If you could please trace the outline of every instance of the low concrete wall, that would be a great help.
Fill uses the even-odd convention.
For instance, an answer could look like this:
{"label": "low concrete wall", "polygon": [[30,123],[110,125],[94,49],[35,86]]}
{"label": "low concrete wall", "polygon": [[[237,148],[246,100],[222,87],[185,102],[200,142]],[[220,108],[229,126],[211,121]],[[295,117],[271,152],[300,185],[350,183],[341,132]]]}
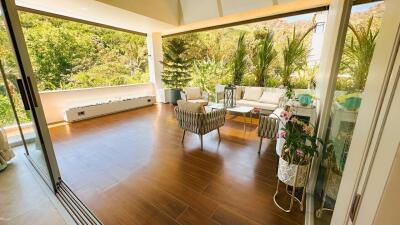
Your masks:
{"label": "low concrete wall", "polygon": [[59,122],[64,120],[64,113],[65,109],[74,106],[81,104],[94,103],[111,98],[120,97],[128,97],[151,96],[155,96],[155,92],[154,87],[152,83],[147,83],[143,84],[127,85],[120,86],[76,89],[69,90],[49,91],[40,92],[41,101],[42,103],[47,123],[52,123]]}

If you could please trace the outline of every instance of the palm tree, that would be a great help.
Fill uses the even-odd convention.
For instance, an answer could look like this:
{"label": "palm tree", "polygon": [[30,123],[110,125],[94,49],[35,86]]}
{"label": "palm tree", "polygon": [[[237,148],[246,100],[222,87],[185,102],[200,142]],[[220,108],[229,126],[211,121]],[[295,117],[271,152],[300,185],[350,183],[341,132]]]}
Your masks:
{"label": "palm tree", "polygon": [[352,34],[349,39],[347,37],[344,48],[343,59],[341,63],[341,67],[342,71],[346,72],[352,75],[354,83],[353,88],[358,91],[362,91],[364,89],[368,73],[369,68],[372,58],[374,50],[376,43],[375,41],[379,31],[378,29],[372,29],[373,20],[373,16],[368,19],[366,26],[361,25],[356,27],[349,23],[349,28]]}
{"label": "palm tree", "polygon": [[293,73],[303,69],[307,64],[307,59],[309,52],[309,48],[304,44],[305,39],[311,32],[316,27],[314,25],[303,33],[296,33],[296,27],[294,27],[292,36],[286,37],[286,44],[283,50],[283,67],[281,71],[282,83],[287,89],[286,96],[289,98],[291,98],[293,94],[292,89],[293,89],[290,77]]}
{"label": "palm tree", "polygon": [[238,40],[237,44],[237,48],[234,54],[233,61],[233,84],[236,85],[240,85],[246,69],[246,54],[247,54],[246,50],[245,37],[245,33],[241,33]]}
{"label": "palm tree", "polygon": [[256,50],[255,54],[253,57],[253,64],[255,68],[254,73],[256,77],[256,81],[258,86],[262,87],[265,86],[265,82],[268,74],[268,70],[270,66],[275,58],[277,54],[276,50],[274,48],[273,38],[273,34],[271,31],[267,31],[265,35],[262,39],[257,45],[255,50]]}

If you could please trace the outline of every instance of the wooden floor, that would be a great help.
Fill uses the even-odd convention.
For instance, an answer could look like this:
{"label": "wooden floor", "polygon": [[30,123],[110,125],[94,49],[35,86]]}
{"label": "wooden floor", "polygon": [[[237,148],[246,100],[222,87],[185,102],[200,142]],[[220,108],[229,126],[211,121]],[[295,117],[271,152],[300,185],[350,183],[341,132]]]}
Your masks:
{"label": "wooden floor", "polygon": [[[221,130],[222,143],[218,144],[218,135],[216,131],[204,136],[204,151],[200,151],[200,141],[197,135],[187,133],[184,145],[180,143],[182,132],[177,125],[172,106],[162,104],[71,124],[53,127],[50,130],[62,176],[65,181],[98,217],[107,225],[157,224],[162,225],[176,224],[211,225],[224,224],[230,225],[243,224],[288,225],[303,224],[304,216],[296,207],[293,213],[284,213],[275,206],[272,198],[276,187],[274,146],[266,140],[261,155],[257,155],[258,141],[255,124],[244,133],[242,123],[230,118]],[[283,194],[279,199],[288,202]]]}

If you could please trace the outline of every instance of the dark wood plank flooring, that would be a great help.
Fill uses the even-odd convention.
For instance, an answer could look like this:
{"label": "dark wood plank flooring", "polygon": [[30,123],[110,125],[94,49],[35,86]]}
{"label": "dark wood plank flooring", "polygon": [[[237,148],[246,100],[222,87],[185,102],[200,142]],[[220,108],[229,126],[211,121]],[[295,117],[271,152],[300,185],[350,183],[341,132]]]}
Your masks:
{"label": "dark wood plank flooring", "polygon": [[[299,211],[297,206],[291,214],[280,211],[274,204],[272,198],[276,186],[274,144],[264,139],[264,147],[260,156],[257,153],[258,141],[255,122],[244,134],[241,117],[230,118],[221,130],[222,142],[218,143],[217,131],[204,135],[204,151],[200,151],[200,141],[197,135],[187,133],[184,145],[180,142],[182,133],[176,122],[172,105],[159,104],[153,106],[79,122],[50,128],[52,138],[62,177],[73,190],[106,225],[158,225],[180,224],[203,225],[234,225],[238,224],[261,225],[303,225],[304,214]],[[282,201],[288,201],[282,196]]]}

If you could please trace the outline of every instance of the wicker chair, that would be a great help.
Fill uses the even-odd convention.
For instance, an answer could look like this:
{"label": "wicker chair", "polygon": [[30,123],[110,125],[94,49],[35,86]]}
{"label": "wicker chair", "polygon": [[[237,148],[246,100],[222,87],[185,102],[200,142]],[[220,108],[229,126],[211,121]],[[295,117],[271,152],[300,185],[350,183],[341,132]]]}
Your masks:
{"label": "wicker chair", "polygon": [[200,113],[188,112],[183,110],[178,107],[175,107],[176,116],[180,128],[184,129],[182,140],[182,144],[184,141],[186,131],[188,131],[199,135],[201,142],[201,150],[203,150],[203,135],[217,129],[220,142],[221,140],[219,128],[223,126],[225,122],[226,109],[221,109],[210,112],[204,113]]}
{"label": "wicker chair", "polygon": [[279,126],[279,119],[278,119],[274,117],[270,117],[269,115],[265,115],[261,114],[260,115],[258,130],[258,135],[260,138],[258,154],[259,152],[260,154],[262,145],[263,138],[266,138],[271,139],[275,138],[278,132]]}

